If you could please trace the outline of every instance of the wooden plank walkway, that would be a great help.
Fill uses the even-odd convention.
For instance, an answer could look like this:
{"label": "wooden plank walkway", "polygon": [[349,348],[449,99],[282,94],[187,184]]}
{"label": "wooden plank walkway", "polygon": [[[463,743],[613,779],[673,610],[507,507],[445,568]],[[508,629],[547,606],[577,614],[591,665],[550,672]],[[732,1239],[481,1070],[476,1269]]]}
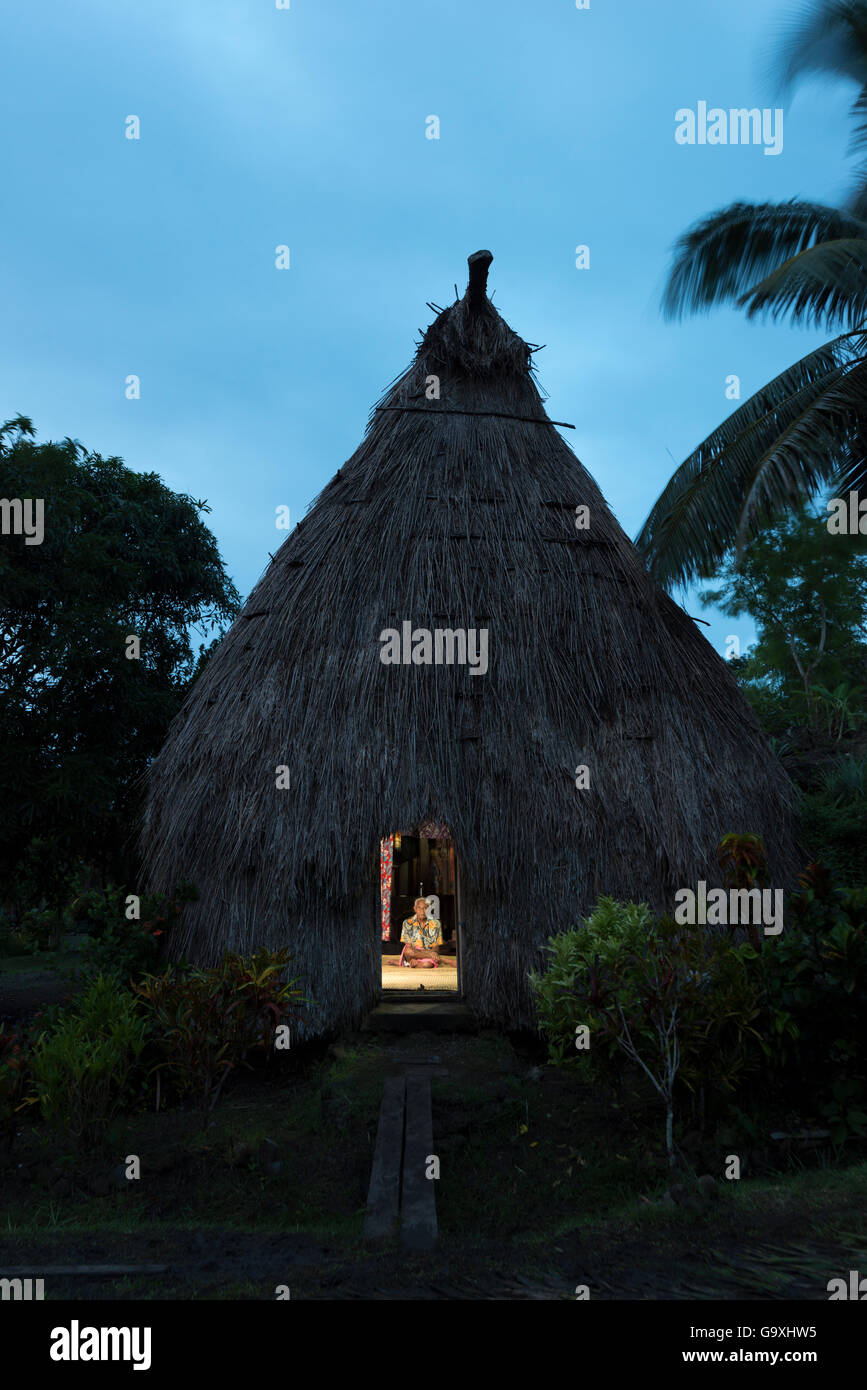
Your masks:
{"label": "wooden plank walkway", "polygon": [[406,1077],[391,1077],[385,1078],[363,1232],[365,1240],[383,1240],[393,1234],[399,1218],[399,1203],[404,1135]]}
{"label": "wooden plank walkway", "polygon": [[436,1212],[435,1179],[427,1177],[428,1160],[433,1154],[433,1137],[430,1074],[445,1069],[410,1064],[409,1073],[385,1078],[363,1232],[365,1241],[382,1241],[392,1236],[400,1222],[400,1244],[407,1250],[419,1251],[432,1250],[436,1245],[438,1233]]}
{"label": "wooden plank walkway", "polygon": [[405,1249],[420,1251],[433,1249],[437,1240],[437,1224],[435,1190],[435,1180],[426,1176],[428,1159],[433,1153],[431,1086],[428,1078],[411,1078],[406,1090],[406,1114],[401,1199],[401,1219],[400,1242]]}

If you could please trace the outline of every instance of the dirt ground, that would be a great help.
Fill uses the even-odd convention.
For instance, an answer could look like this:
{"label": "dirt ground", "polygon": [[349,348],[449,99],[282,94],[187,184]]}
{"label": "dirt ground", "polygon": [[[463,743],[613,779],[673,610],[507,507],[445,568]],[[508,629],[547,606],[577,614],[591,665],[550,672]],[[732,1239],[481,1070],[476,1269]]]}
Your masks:
{"label": "dirt ground", "polygon": [[[26,1265],[34,1274],[58,1264],[165,1264],[160,1274],[119,1277],[46,1276],[46,1297],[88,1299],[274,1299],[278,1285],[288,1286],[293,1300],[574,1300],[577,1286],[586,1285],[593,1300],[677,1299],[827,1300],[827,1279],[867,1265],[867,1235],[820,1234],[804,1237],[802,1217],[787,1209],[747,1231],[722,1233],[715,1222],[690,1219],[650,1233],[620,1228],[616,1219],[561,1238],[544,1253],[525,1251],[508,1241],[451,1239],[432,1254],[409,1257],[395,1249],[374,1253],[357,1244],[305,1234],[173,1229],[133,1236],[107,1232],[81,1237],[59,1231],[49,1240],[0,1240],[0,1267]],[[852,1222],[845,1203],[830,1202],[824,1217]]]}

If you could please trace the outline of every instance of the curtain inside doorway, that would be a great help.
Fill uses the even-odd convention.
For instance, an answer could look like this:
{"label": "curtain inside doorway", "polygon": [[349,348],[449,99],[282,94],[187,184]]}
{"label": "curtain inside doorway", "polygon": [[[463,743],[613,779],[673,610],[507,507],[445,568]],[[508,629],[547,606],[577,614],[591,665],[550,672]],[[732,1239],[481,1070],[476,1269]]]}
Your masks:
{"label": "curtain inside doorway", "polygon": [[381,940],[388,940],[390,935],[390,904],[393,875],[394,834],[381,841]]}

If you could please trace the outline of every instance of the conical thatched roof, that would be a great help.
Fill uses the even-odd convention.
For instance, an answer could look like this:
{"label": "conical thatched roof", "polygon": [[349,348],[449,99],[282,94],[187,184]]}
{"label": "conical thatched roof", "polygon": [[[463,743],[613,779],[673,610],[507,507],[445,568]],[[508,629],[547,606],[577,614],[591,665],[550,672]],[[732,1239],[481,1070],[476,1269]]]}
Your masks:
{"label": "conical thatched roof", "polygon": [[[510,329],[486,297],[487,252],[472,257],[468,294],[435,317],[410,368],[376,406],[363,441],[282,545],[189,697],[151,771],[145,829],[147,885],[166,891],[190,877],[200,891],[174,949],[204,961],[226,948],[289,945],[317,1007],[310,1029],[358,1020],[379,994],[379,941],[376,929],[379,840],[429,817],[448,824],[459,853],[463,894],[463,960],[466,997],[486,1016],[515,1027],[533,1019],[526,973],[539,965],[547,937],[589,911],[600,892],[672,909],[675,888],[720,880],[714,852],[724,832],[756,831],[765,838],[776,883],[786,883],[794,867],[790,786],[725,665],[690,618],[653,583],[593,481],[545,414],[531,368],[531,348]],[[490,650],[485,675],[459,665],[382,664],[382,633],[407,621],[416,629],[487,629]],[[576,529],[576,507],[589,506],[589,529]],[[575,788],[577,765],[589,768],[590,787]],[[279,766],[290,768],[291,788],[276,788]]]}

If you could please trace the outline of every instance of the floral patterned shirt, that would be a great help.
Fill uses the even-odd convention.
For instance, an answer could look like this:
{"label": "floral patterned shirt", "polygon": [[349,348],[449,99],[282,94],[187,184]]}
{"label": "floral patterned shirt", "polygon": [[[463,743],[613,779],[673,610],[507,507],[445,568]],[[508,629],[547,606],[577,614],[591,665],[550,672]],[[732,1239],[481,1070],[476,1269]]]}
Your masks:
{"label": "floral patterned shirt", "polygon": [[404,921],[400,940],[418,948],[430,948],[441,945],[443,941],[440,921],[434,918],[428,918],[422,923],[414,916]]}

